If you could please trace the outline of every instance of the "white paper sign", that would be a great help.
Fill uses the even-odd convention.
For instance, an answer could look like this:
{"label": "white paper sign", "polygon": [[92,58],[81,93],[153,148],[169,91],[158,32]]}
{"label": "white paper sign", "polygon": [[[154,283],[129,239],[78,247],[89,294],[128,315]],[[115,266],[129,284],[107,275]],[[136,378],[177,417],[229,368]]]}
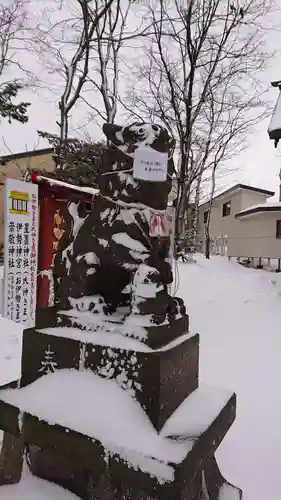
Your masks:
{"label": "white paper sign", "polygon": [[148,148],[140,148],[135,151],[134,159],[133,172],[133,178],[143,180],[154,182],[165,182],[167,177],[168,155],[167,153],[161,153]]}
{"label": "white paper sign", "polygon": [[38,186],[34,184],[12,179],[5,178],[5,215],[4,224],[5,228],[4,245],[4,316],[18,323],[23,324],[25,328],[35,326],[37,279],[38,237]]}

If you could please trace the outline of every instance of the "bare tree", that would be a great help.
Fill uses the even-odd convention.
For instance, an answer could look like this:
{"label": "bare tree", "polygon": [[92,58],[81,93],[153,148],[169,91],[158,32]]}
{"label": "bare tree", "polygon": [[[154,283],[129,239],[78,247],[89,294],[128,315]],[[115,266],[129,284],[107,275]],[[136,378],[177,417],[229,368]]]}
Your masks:
{"label": "bare tree", "polygon": [[114,0],[107,0],[101,8],[96,0],[95,9],[91,9],[90,4],[87,0],[77,0],[81,10],[83,23],[83,27],[80,38],[78,40],[77,47],[73,56],[69,64],[64,66],[65,72],[65,87],[59,103],[60,115],[60,120],[59,124],[60,130],[60,138],[62,146],[67,139],[68,135],[68,118],[71,110],[79,98],[82,88],[86,81],[89,70],[89,62],[92,38],[99,25],[100,20],[104,17],[111,6]]}
{"label": "bare tree", "polygon": [[34,38],[34,47],[38,51],[40,58],[52,79],[59,80],[55,93],[60,95],[59,100],[59,119],[57,123],[59,129],[60,147],[63,148],[68,139],[70,114],[81,97],[82,91],[89,74],[90,60],[94,45],[97,41],[100,23],[107,14],[115,0],[97,1],[93,2],[86,0],[75,0],[74,4],[61,2],[60,12],[55,11],[56,22],[54,22],[54,6],[49,7],[48,11],[43,10],[41,24]]}
{"label": "bare tree", "polygon": [[[195,145],[197,149],[196,164],[196,169],[192,168],[193,176],[198,174],[197,181],[197,189],[195,198],[192,230],[193,228],[193,244],[195,246],[198,221],[199,195],[199,189],[202,179],[211,172],[211,187],[207,220],[205,226],[206,250],[206,257],[209,258],[210,244],[210,221],[213,197],[215,190],[217,172],[219,168],[222,175],[223,169],[227,166],[227,162],[243,151],[247,146],[247,137],[255,125],[269,115],[270,111],[264,106],[263,93],[259,89],[253,88],[250,96],[246,93],[244,98],[237,97],[235,93],[229,93],[229,81],[224,79],[215,87],[210,87],[208,94],[208,98],[202,110],[201,116],[202,120],[202,134],[199,127]],[[190,151],[193,153],[194,140]]]}
{"label": "bare tree", "polygon": [[[15,0],[5,1],[0,6],[0,118],[9,120],[9,124],[15,121],[25,124],[28,120],[28,115],[27,113],[30,103],[23,101],[19,103],[16,99],[20,91],[27,88],[30,81],[31,74],[21,61],[22,50],[26,49],[25,45],[28,40],[30,25],[30,18],[29,5],[26,0]],[[15,158],[9,164],[15,166],[15,175],[24,180],[26,168],[22,165]],[[6,166],[10,158],[0,157],[0,186],[4,185],[4,180],[6,176]],[[5,142],[5,137],[2,137],[3,142],[9,153],[13,153]]]}
{"label": "bare tree", "polygon": [[102,107],[98,106],[96,99],[91,102],[84,95],[83,100],[92,111],[91,118],[113,123],[116,117],[118,102],[120,101],[119,94],[119,87],[120,73],[124,68],[120,67],[121,56],[120,52],[126,40],[139,37],[145,31],[137,29],[133,35],[126,29],[131,8],[136,0],[128,0],[127,4],[122,4],[121,0],[116,0],[99,22],[96,29],[97,38],[93,48],[93,55],[95,60],[87,79],[87,94],[93,90],[96,94],[100,94],[102,101]]}
{"label": "bare tree", "polygon": [[[91,67],[87,80],[86,92],[84,93],[83,100],[92,111],[90,118],[97,122],[104,121],[111,123],[115,121],[117,110],[128,111],[131,116],[132,110],[127,107],[123,96],[120,90],[128,85],[128,77],[132,69],[129,62],[130,57],[135,60],[142,57],[144,53],[144,47],[154,32],[155,19],[141,9],[142,3],[137,0],[126,0],[126,2],[117,0],[108,10],[105,16],[100,20],[99,25],[96,30],[97,39],[93,45],[93,57],[94,63]],[[93,92],[101,97],[101,105],[99,106],[96,99],[89,100],[85,94]],[[134,109],[133,114],[137,115]]]}
{"label": "bare tree", "polygon": [[[241,123],[235,134],[230,134],[231,137],[224,148],[219,148],[224,131],[221,125],[219,134],[215,133],[206,119],[206,110],[210,109],[210,100],[217,109],[223,104],[223,110],[229,113],[231,121],[235,120],[236,110],[244,110],[244,129],[249,121],[252,111],[256,117],[262,113],[257,104],[261,104],[261,92],[258,86],[259,73],[263,68],[267,55],[263,46],[265,17],[272,8],[273,2],[269,0],[244,0],[244,2],[212,0],[205,2],[198,0],[190,0],[187,8],[183,8],[181,0],[175,0],[173,8],[166,8],[166,2],[161,1],[159,9],[150,10],[150,15],[153,19],[154,32],[149,47],[146,51],[146,61],[142,64],[138,74],[139,83],[135,82],[133,91],[129,92],[129,99],[143,116],[162,120],[178,140],[180,152],[180,164],[178,174],[178,194],[176,235],[179,236],[182,225],[186,203],[191,185],[195,180],[210,163],[209,157],[216,158],[216,165],[226,157],[235,137],[245,132]],[[220,97],[225,91],[224,100]],[[218,112],[222,121],[222,113]],[[243,113],[239,115],[242,121]],[[219,152],[216,156],[216,148]]]}
{"label": "bare tree", "polygon": [[27,75],[27,69],[22,66],[18,52],[19,46],[24,44],[26,32],[28,25],[28,3],[24,0],[3,1],[0,6],[0,117],[8,119],[10,123],[14,120],[23,123],[28,122],[27,110],[30,103],[24,102],[15,102],[18,92],[26,86],[25,78]]}
{"label": "bare tree", "polygon": [[[33,47],[39,55],[45,71],[43,85],[55,95],[59,95],[60,118],[57,122],[60,128],[60,132],[62,143],[68,135],[71,115],[77,102],[81,104],[89,118],[88,122],[99,121],[113,122],[116,116],[118,103],[122,103],[119,93],[120,76],[126,73],[125,52],[134,52],[134,41],[148,37],[152,28],[152,21],[143,18],[140,14],[141,9],[137,0],[109,0],[105,2],[101,0],[62,0],[59,12],[55,8],[56,0],[50,0],[48,8],[41,9],[41,23],[34,36]],[[124,59],[121,53],[123,49]]]}
{"label": "bare tree", "polygon": [[[41,60],[48,52],[49,56],[46,66],[54,81],[54,76],[63,77],[64,83],[63,92],[58,88],[54,90],[62,95],[59,100],[60,118],[57,123],[60,128],[60,147],[65,149],[66,154],[60,153],[56,154],[57,165],[68,169],[67,162],[63,162],[62,158],[69,156],[67,152],[73,146],[73,139],[69,139],[69,125],[72,112],[80,102],[86,111],[85,115],[89,116],[89,123],[105,121],[113,123],[117,113],[118,104],[122,104],[119,85],[121,76],[125,73],[126,63],[122,57],[128,49],[134,51],[132,44],[140,38],[144,39],[149,34],[152,24],[149,19],[138,18],[139,9],[132,9],[137,0],[128,0],[124,2],[117,0],[113,2],[97,17],[96,13],[100,11],[100,0],[85,3],[84,0],[72,0],[73,9],[66,20],[65,13],[61,15],[55,26],[52,20],[52,11],[48,11],[47,20],[38,36]],[[79,135],[83,137],[82,143],[92,144],[92,140],[87,133],[79,131]],[[86,27],[87,19],[91,15],[91,29]],[[82,35],[78,32],[82,22],[84,27]],[[75,9],[75,4],[81,6],[80,10]],[[68,55],[69,51],[73,54],[71,59]],[[51,137],[49,133],[45,137]]]}

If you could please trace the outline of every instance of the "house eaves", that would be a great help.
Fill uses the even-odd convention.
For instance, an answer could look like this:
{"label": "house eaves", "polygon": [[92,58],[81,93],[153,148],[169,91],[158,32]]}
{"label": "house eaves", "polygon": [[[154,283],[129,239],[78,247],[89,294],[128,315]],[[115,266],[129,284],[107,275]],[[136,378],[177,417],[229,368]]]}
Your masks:
{"label": "house eaves", "polygon": [[[227,190],[219,194],[213,198],[213,202],[231,195],[238,191],[243,190],[247,191],[254,192],[265,195],[265,196],[270,197],[274,196],[275,192],[274,192],[260,188],[259,188],[240,183],[233,186]],[[208,201],[207,201],[199,205],[201,207],[208,204],[210,202]]]}
{"label": "house eaves", "polygon": [[235,218],[240,219],[245,217],[252,216],[265,213],[272,213],[281,212],[281,202],[275,202],[271,203],[267,203],[251,206],[235,214]]}
{"label": "house eaves", "polygon": [[0,165],[5,164],[11,161],[16,160],[23,158],[29,158],[44,155],[50,154],[54,153],[54,148],[48,147],[50,148],[46,148],[22,152],[13,154],[5,155],[0,156]]}

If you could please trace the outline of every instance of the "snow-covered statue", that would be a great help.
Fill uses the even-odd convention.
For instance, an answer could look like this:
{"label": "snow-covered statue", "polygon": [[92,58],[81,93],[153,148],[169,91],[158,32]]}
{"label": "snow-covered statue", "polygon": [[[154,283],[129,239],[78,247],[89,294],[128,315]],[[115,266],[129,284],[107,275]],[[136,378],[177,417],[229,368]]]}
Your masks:
{"label": "snow-covered statue", "polygon": [[2,485],[22,483],[9,491],[26,491],[26,498],[31,498],[32,478],[21,471],[28,466],[32,474],[63,487],[82,500],[106,500],[175,499],[242,500],[242,491],[225,480],[221,474],[214,455],[218,446],[235,419],[236,397],[233,393],[208,386],[200,387],[198,378],[199,366],[199,335],[188,333],[188,317],[182,300],[169,295],[168,286],[173,279],[169,259],[170,243],[164,215],[173,171],[172,153],[174,142],[162,126],[135,123],[128,126],[105,125],[104,130],[109,143],[100,174],[100,191],[94,199],[91,212],[87,215],[81,203],[69,203],[67,218],[68,227],[60,239],[54,267],[55,295],[56,308],[51,307],[37,311],[36,327],[23,330],[22,378],[0,388],[0,429],[4,428],[3,446],[0,452],[0,499]]}
{"label": "snow-covered statue", "polygon": [[[165,215],[174,167],[172,156],[174,145],[174,140],[163,126],[143,123],[134,123],[123,127],[113,124],[104,124],[103,130],[107,138],[109,146],[104,156],[100,173],[100,191],[94,200],[91,213],[87,217],[83,212],[81,206],[71,203],[68,208],[69,214],[69,229],[64,235],[55,263],[55,302],[59,310],[72,308],[97,314],[113,315],[122,312],[123,319],[134,316],[143,315],[142,324],[155,325],[166,324],[185,315],[185,308],[181,299],[171,297],[167,292],[168,285],[172,283],[171,254],[169,233],[166,222]],[[151,173],[153,166],[157,171],[152,173],[157,180],[146,179]],[[143,173],[139,173],[141,158],[144,158]]]}

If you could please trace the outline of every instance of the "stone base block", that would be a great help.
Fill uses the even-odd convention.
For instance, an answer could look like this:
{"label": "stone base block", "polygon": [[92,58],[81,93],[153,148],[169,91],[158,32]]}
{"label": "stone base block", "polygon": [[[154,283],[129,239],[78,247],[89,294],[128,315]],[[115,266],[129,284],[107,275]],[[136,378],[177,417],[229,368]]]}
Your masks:
{"label": "stone base block", "polygon": [[21,436],[14,436],[12,433],[4,432],[2,447],[2,449],[0,445],[0,485],[13,484],[20,482],[22,472],[24,444],[23,440]]}
{"label": "stone base block", "polygon": [[89,370],[98,375],[107,379],[115,379],[121,388],[128,391],[137,399],[155,427],[159,431],[169,416],[190,393],[198,387],[199,341],[199,335],[183,334],[175,341],[159,349],[151,349],[135,339],[128,339],[119,334],[110,333],[86,332],[76,328],[59,327],[40,330],[30,329],[24,331],[23,338],[22,370],[21,387],[25,387],[47,373],[61,369],[74,369],[78,371]]}
{"label": "stone base block", "polygon": [[[195,491],[198,485],[195,480],[206,470],[206,481],[212,483],[213,472],[209,460],[214,454],[221,441],[234,420],[236,401],[235,395],[209,387],[202,387],[193,392],[180,406],[168,420],[159,435],[159,449],[156,445],[155,452],[146,452],[143,444],[147,439],[146,432],[141,427],[137,429],[140,449],[119,448],[115,443],[105,443],[95,438],[95,427],[89,437],[72,428],[66,427],[49,415],[52,425],[43,420],[41,415],[32,415],[23,409],[25,399],[22,392],[27,388],[0,391],[0,427],[19,438],[30,445],[33,471],[40,476],[53,481],[78,493],[82,499],[93,500],[88,491],[97,488],[101,477],[109,477],[112,490],[108,498],[112,500],[119,500],[120,496],[112,492],[124,487],[146,493],[146,497],[164,500],[177,500],[190,499],[190,492]],[[105,425],[109,426],[110,432],[105,431],[105,436],[109,435],[115,422],[114,408],[109,409],[111,420],[105,418]],[[165,451],[162,457],[161,448],[168,446],[171,451],[171,455]],[[64,399],[62,393],[61,404],[65,407]],[[32,386],[36,395],[36,381]],[[45,403],[52,405],[52,397]],[[65,408],[65,414],[69,415],[69,409]],[[209,487],[210,491],[216,491],[213,487]],[[13,405],[6,401],[13,400]],[[15,404],[18,399],[20,407]],[[127,425],[131,428],[129,419]],[[89,421],[93,420],[90,414]]]}

